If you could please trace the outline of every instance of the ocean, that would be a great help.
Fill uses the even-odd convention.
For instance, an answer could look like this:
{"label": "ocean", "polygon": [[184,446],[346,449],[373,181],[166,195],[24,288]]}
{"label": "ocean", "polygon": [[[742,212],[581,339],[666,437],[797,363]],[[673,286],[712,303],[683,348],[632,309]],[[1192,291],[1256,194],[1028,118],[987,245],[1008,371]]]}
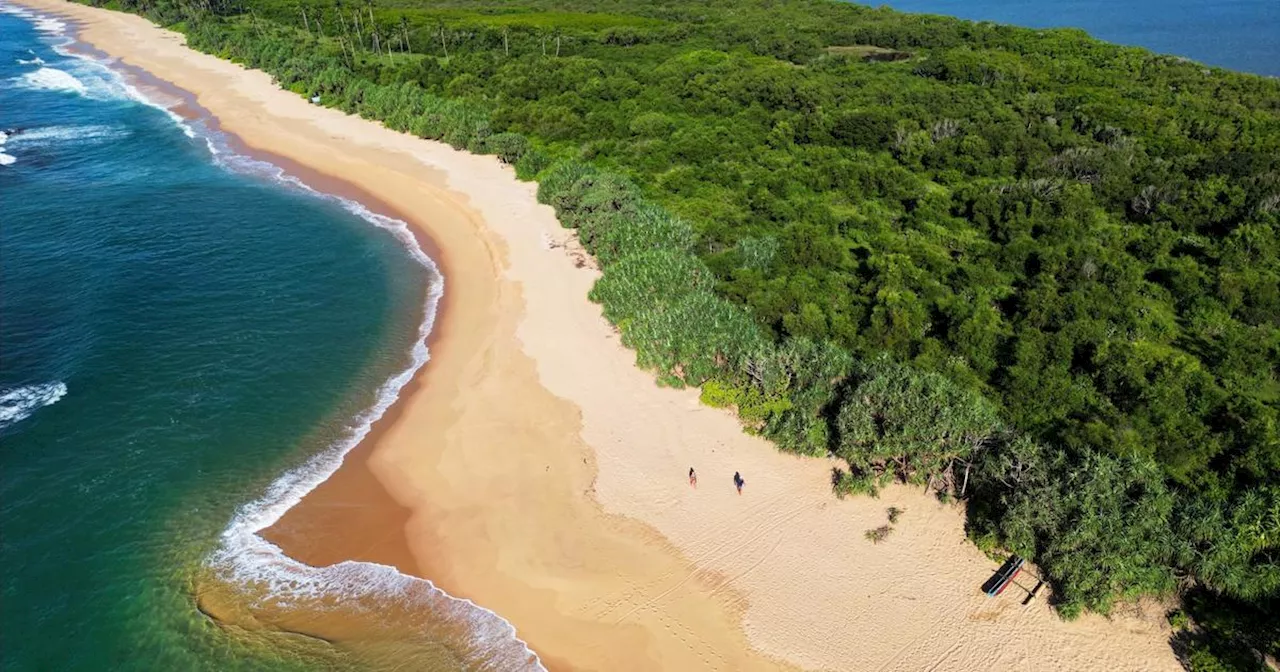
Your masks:
{"label": "ocean", "polygon": [[1037,28],[1068,27],[1082,28],[1095,37],[1114,43],[1143,47],[1159,53],[1182,56],[1210,65],[1263,75],[1280,76],[1280,3],[1275,0],[1221,0],[1210,2],[1199,0],[1058,0],[1050,3],[1031,0],[889,0],[884,4],[901,11],[947,15]]}
{"label": "ocean", "polygon": [[[0,2],[0,432],[0,654],[4,670],[104,670],[361,669],[408,662],[427,670],[538,668],[537,659],[500,616],[386,567],[354,562],[317,570],[292,561],[255,534],[331,473],[427,357],[426,341],[444,281],[402,222],[371,213],[354,202],[314,192],[270,163],[236,153],[228,139],[200,118],[184,119],[148,99],[119,74],[94,59],[74,54],[65,24]],[[413,612],[412,632],[398,631],[394,651],[383,643],[334,645],[251,617],[221,624],[200,611],[198,598],[216,593],[252,616],[322,611],[333,617]]]}

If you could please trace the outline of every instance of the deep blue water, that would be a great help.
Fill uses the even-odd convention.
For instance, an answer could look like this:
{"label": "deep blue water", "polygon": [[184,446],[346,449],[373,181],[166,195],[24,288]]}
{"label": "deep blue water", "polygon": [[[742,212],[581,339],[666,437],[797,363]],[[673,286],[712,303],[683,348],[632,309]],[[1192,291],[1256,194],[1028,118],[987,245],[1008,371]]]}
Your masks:
{"label": "deep blue water", "polygon": [[1182,56],[1211,65],[1265,75],[1280,76],[1280,0],[986,0],[888,0],[885,4],[902,11],[939,14],[1039,28],[1066,27],[1082,28],[1095,37],[1120,44],[1144,47],[1156,52]]}
{"label": "deep blue water", "polygon": [[[387,568],[356,563],[320,571],[294,563],[252,534],[328,473],[426,355],[423,339],[441,280],[401,223],[361,212],[357,205],[311,192],[270,166],[229,152],[223,137],[147,103],[125,82],[100,64],[65,53],[64,25],[0,3],[0,131],[0,247],[0,668],[8,670],[118,670],[341,669],[417,656],[415,669],[456,670],[461,663],[530,655],[503,620]],[[250,595],[307,607],[306,599],[377,610],[390,603],[421,616],[420,640],[377,661],[355,649],[277,633],[222,628],[197,610],[197,593],[237,584]]]}

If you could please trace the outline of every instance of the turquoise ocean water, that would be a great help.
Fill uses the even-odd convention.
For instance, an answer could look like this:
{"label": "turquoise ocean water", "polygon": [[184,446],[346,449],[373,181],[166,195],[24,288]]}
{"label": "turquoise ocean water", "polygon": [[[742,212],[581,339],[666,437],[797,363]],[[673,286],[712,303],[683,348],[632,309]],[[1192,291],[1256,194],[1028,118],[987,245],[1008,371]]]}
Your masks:
{"label": "turquoise ocean water", "polygon": [[[501,617],[385,567],[354,562],[318,571],[290,560],[255,535],[330,473],[426,357],[425,339],[443,281],[401,223],[369,213],[353,203],[317,194],[272,166],[231,152],[221,135],[151,104],[105,65],[69,54],[65,25],[0,2],[0,213],[0,567],[0,654],[5,670],[115,670],[340,669],[389,662],[429,649],[430,669],[516,669],[538,663]],[[209,583],[240,585],[260,606],[413,612],[417,648],[401,648],[379,658],[300,637],[220,627],[197,610],[195,595]]]}
{"label": "turquoise ocean water", "polygon": [[1159,53],[1182,56],[1211,65],[1264,75],[1280,76],[1280,0],[1057,0],[1051,2],[1040,0],[888,0],[885,4],[902,11],[939,14],[1039,28],[1058,27],[1082,28],[1095,37],[1115,43],[1143,47]]}

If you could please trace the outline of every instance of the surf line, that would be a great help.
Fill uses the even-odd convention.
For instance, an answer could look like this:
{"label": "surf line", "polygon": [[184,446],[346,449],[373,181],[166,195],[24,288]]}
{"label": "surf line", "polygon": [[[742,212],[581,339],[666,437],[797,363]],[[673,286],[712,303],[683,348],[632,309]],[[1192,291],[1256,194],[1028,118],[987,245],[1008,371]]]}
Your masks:
{"label": "surf line", "polygon": [[[239,585],[257,589],[275,606],[331,595],[348,596],[372,595],[397,598],[448,622],[465,622],[469,641],[483,660],[468,661],[497,669],[546,670],[537,654],[518,636],[514,625],[493,611],[464,598],[453,597],[427,579],[403,574],[393,567],[370,562],[346,561],[327,567],[313,567],[297,561],[259,535],[339,469],[346,454],[355,448],[399,397],[402,390],[431,358],[427,343],[445,287],[444,276],[404,220],[371,210],[359,201],[316,189],[275,163],[234,151],[235,136],[218,128],[216,116],[195,103],[195,95],[112,58],[79,40],[70,22],[2,2],[0,10],[32,22],[41,33],[52,38],[55,52],[101,70],[118,86],[121,96],[162,111],[190,138],[203,140],[214,163],[230,171],[273,181],[285,188],[300,190],[313,197],[334,202],[353,215],[391,234],[424,270],[427,289],[423,313],[409,356],[409,364],[378,387],[374,403],[347,423],[342,436],[303,463],[276,478],[259,498],[240,506],[220,536],[220,543],[205,564],[221,577]],[[179,94],[187,115],[176,113],[172,106],[152,98],[131,83],[130,78],[154,81]],[[352,608],[376,609],[359,600],[349,600]]]}

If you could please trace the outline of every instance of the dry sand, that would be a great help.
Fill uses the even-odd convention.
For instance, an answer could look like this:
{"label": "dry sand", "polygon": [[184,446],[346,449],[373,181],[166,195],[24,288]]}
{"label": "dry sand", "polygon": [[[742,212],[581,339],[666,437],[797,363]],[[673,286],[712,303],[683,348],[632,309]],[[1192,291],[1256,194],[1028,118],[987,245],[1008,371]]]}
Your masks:
{"label": "dry sand", "polygon": [[[941,505],[918,489],[894,486],[877,499],[836,500],[828,490],[830,462],[788,456],[741,432],[730,414],[698,405],[696,391],[661,389],[641,370],[586,295],[598,273],[581,264],[574,240],[508,167],[314,105],[275,87],[268,76],[184,48],[182,38],[134,16],[50,0],[22,0],[25,5],[77,19],[82,41],[189,91],[243,142],[340,179],[401,214],[436,244],[447,285],[447,303],[432,343],[433,359],[399,404],[340,470],[267,533],[291,555],[317,565],[354,557],[392,564],[503,614],[552,669],[693,669],[998,670],[1178,670],[1158,604],[1108,620],[1094,615],[1066,624],[1039,599],[1024,608],[1020,589],[990,600],[978,588],[997,566],[964,539],[962,510]],[[891,538],[876,546],[863,538],[863,531],[883,524],[888,505],[906,509]],[[684,476],[691,465],[701,475],[698,489],[689,487]],[[741,497],[731,487],[735,470],[748,481]]]}

